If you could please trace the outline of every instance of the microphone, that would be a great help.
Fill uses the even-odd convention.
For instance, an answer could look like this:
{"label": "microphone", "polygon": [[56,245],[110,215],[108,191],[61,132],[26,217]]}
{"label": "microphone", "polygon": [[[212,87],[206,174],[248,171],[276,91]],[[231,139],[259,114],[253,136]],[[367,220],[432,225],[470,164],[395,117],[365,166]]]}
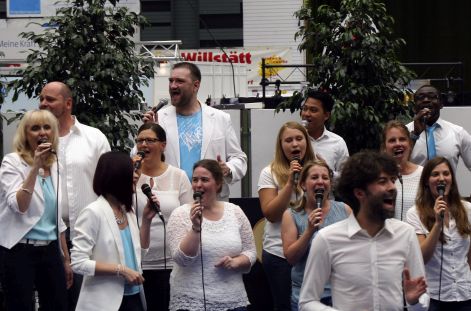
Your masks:
{"label": "microphone", "polygon": [[152,111],[155,113],[168,104],[168,99],[161,99],[157,105],[153,107],[152,106]]}
{"label": "microphone", "polygon": [[[43,137],[39,139],[38,143],[41,144],[50,142],[48,140],[48,138],[44,137]],[[50,152],[54,154],[56,154],[56,152],[53,148],[52,150],[52,145],[50,151]]]}
{"label": "microphone", "polygon": [[146,195],[149,201],[149,203],[152,209],[157,212],[158,215],[162,221],[163,222],[164,222],[164,218],[161,212],[160,207],[156,202],[152,201],[151,197],[152,195],[152,191],[149,185],[147,184],[142,184],[141,188],[142,192]]}
{"label": "microphone", "polygon": [[[140,160],[139,158],[134,164],[134,169],[135,171],[139,169],[141,167],[141,163],[142,161],[145,157],[145,153],[144,151],[141,151],[137,152],[137,155],[140,156]],[[150,190],[150,187],[149,188]]]}
{"label": "microphone", "polygon": [[[443,197],[445,193],[446,185],[446,183],[444,182],[439,182],[436,187],[436,189],[438,193],[439,196]],[[442,218],[444,218],[444,211],[441,211],[440,216]]]}
{"label": "microphone", "polygon": [[194,191],[193,198],[196,202],[200,204],[201,202],[202,194],[203,196],[204,192],[196,191],[195,193]]}
{"label": "microphone", "polygon": [[301,120],[301,125],[306,128],[308,127],[309,122],[306,120]]}
{"label": "microphone", "polygon": [[[294,172],[293,180],[294,180],[295,187],[297,187],[299,180],[299,172]],[[299,164],[300,162],[300,157],[297,155],[296,155],[292,158],[292,162],[294,160],[298,162]]]}
{"label": "microphone", "polygon": [[325,190],[322,188],[318,188],[320,189],[316,189],[315,192],[316,208],[321,208],[324,196],[324,194]]}

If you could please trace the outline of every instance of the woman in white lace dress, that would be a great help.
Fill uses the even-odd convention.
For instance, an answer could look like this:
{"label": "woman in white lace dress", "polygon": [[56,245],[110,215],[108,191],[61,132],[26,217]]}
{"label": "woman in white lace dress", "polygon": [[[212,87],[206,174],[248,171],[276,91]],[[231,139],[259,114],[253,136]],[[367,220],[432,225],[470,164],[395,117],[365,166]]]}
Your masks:
{"label": "woman in white lace dress", "polygon": [[174,210],[168,222],[168,232],[170,244],[170,250],[175,263],[170,279],[171,290],[170,301],[170,311],[183,310],[246,310],[248,300],[242,278],[242,273],[248,273],[256,258],[254,239],[249,221],[239,206],[227,202],[217,201],[217,195],[221,190],[223,182],[223,174],[217,161],[205,159],[196,163],[193,168],[192,187],[195,193],[202,193],[201,198],[190,204],[183,205]]}

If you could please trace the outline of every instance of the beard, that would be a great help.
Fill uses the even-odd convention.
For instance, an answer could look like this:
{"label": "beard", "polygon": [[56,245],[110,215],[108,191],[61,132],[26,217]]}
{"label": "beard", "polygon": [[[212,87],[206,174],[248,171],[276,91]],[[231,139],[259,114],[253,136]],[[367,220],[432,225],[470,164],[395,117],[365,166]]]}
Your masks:
{"label": "beard", "polygon": [[385,199],[391,200],[395,204],[396,193],[394,194],[392,200],[390,194],[386,193],[378,193],[374,194],[367,191],[368,199],[367,203],[368,205],[368,215],[371,220],[383,222],[387,219],[394,217],[395,213],[395,208],[391,209],[384,208]]}

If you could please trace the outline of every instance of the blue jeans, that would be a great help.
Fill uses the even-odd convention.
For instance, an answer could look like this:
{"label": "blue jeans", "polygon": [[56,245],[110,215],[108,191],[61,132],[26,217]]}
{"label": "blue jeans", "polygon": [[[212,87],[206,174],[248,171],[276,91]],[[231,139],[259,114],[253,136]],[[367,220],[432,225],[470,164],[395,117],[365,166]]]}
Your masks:
{"label": "blue jeans", "polygon": [[274,310],[277,311],[291,311],[291,265],[283,258],[271,254],[263,250],[262,255],[262,263],[271,292],[273,298]]}
{"label": "blue jeans", "polygon": [[64,265],[59,250],[57,240],[45,246],[36,246],[19,243],[14,246],[10,249],[2,248],[4,269],[4,274],[2,282],[5,294],[6,309],[18,311],[23,310],[32,310],[32,303],[33,291],[35,288],[38,292],[40,308],[45,311],[50,310],[67,311],[67,295]]}

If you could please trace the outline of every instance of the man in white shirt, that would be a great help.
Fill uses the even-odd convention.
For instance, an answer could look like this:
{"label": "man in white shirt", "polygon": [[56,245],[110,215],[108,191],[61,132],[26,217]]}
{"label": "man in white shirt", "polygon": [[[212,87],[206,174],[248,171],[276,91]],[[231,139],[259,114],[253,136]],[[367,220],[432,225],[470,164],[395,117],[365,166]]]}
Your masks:
{"label": "man in white shirt", "polygon": [[[59,162],[59,174],[60,178],[59,187],[63,204],[62,209],[62,218],[70,230],[69,245],[75,233],[74,228],[75,222],[81,210],[89,204],[95,201],[97,197],[93,190],[93,179],[98,159],[104,153],[110,150],[110,145],[104,134],[98,129],[82,124],[72,114],[73,99],[71,90],[67,85],[61,82],[50,82],[44,86],[40,94],[40,101],[39,108],[51,111],[59,121],[59,150],[56,150]],[[74,310],[77,301],[81,283],[81,277],[75,274],[73,287],[69,291],[69,310]],[[70,254],[64,254],[64,260],[70,264]]]}
{"label": "man in white shirt", "polygon": [[[460,156],[466,167],[471,171],[471,135],[464,129],[460,126],[444,120],[440,118],[440,111],[443,106],[439,90],[431,85],[425,85],[416,90],[414,97],[414,110],[415,114],[413,122],[407,124],[411,137],[415,144],[411,154],[410,160],[415,163],[423,166],[430,157],[441,156],[448,158],[455,172]],[[436,150],[432,151],[433,146],[431,144],[432,139]]]}
{"label": "man in white shirt", "polygon": [[165,161],[171,165],[184,169],[191,182],[193,164],[202,159],[213,159],[218,161],[223,172],[225,182],[218,198],[228,201],[229,195],[229,189],[227,184],[232,184],[242,179],[247,171],[247,156],[242,150],[232,125],[229,114],[220,110],[210,107],[198,101],[197,96],[201,79],[201,72],[197,66],[188,62],[182,62],[174,65],[169,78],[169,91],[172,105],[159,110],[157,115],[151,110],[144,115],[144,122],[157,122],[165,129],[167,136],[167,143],[165,151]]}
{"label": "man in white shirt", "polygon": [[[358,153],[349,158],[344,165],[338,183],[339,195],[352,207],[353,213],[347,219],[320,230],[312,243],[306,265],[299,301],[299,311],[330,310],[354,311],[361,310],[403,310],[403,287],[406,301],[412,310],[427,310],[429,298],[426,292],[425,272],[421,251],[413,228],[409,225],[393,218],[396,193],[395,182],[398,170],[396,162],[388,155],[368,151]],[[330,281],[332,293],[333,309],[320,302],[325,284]]]}
{"label": "man in white shirt", "polygon": [[330,117],[334,102],[333,98],[327,93],[314,90],[309,90],[305,101],[301,108],[301,117],[310,137],[314,152],[322,157],[327,163],[333,172],[335,177],[337,176],[341,165],[349,156],[347,145],[342,137],[326,129],[325,124]]}

